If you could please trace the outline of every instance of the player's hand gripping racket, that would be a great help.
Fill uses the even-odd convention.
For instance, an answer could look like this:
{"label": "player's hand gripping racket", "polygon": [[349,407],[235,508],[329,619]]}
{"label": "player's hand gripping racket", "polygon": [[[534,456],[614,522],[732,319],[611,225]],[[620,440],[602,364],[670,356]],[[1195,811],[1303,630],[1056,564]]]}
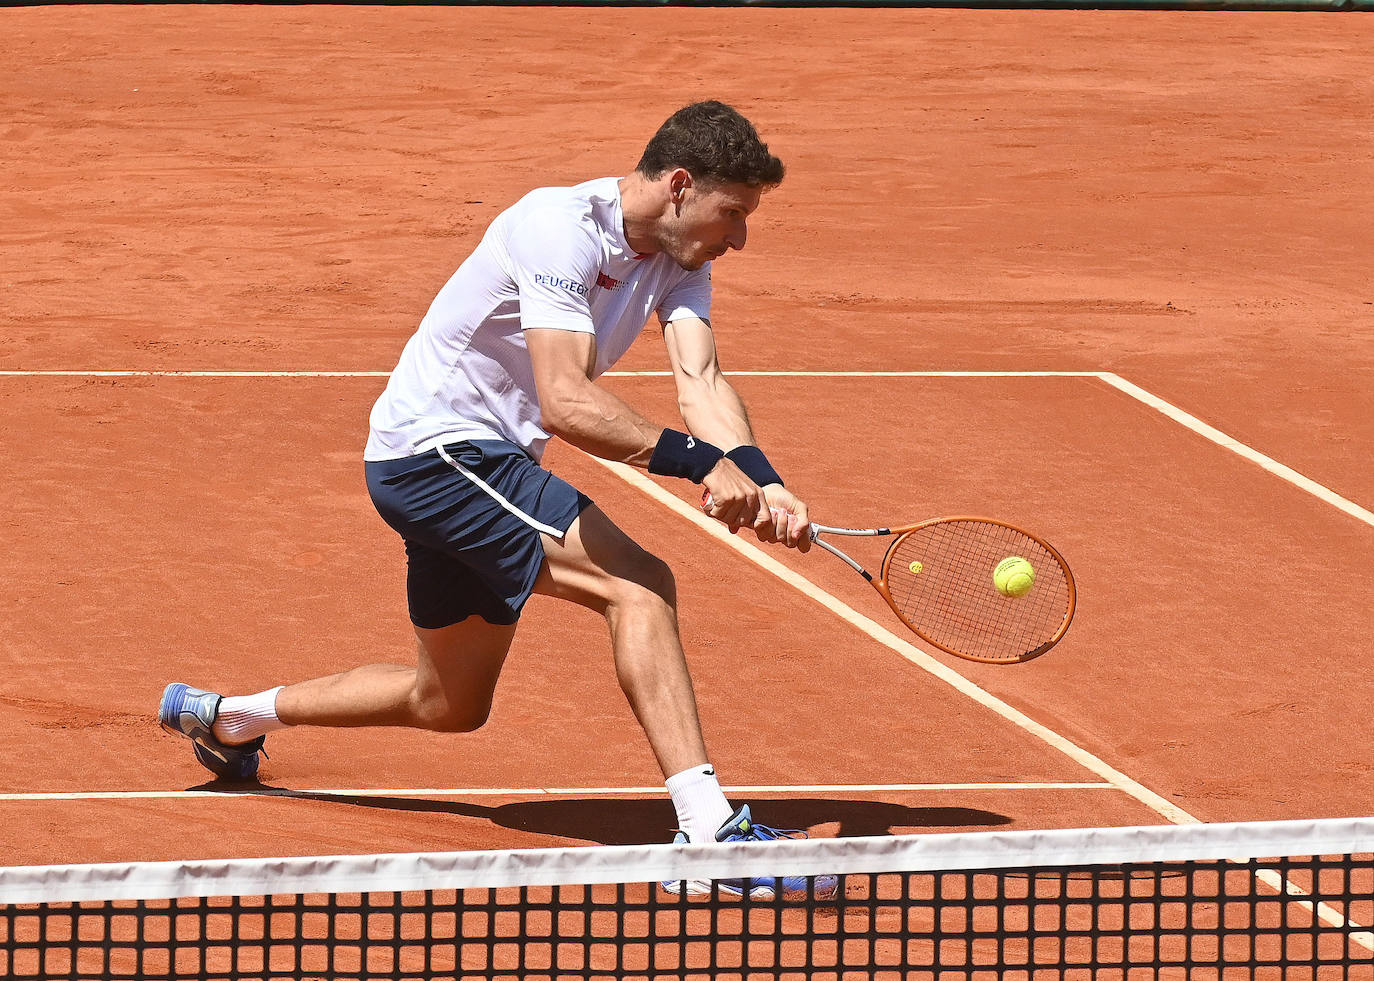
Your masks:
{"label": "player's hand gripping racket", "polygon": [[[988,518],[963,516],[935,519],[901,527],[856,529],[812,524],[810,536],[814,544],[835,555],[867,580],[908,628],[938,649],[965,659],[996,664],[1028,661],[1050,650],[1065,635],[1076,609],[1076,589],[1071,571],[1061,555],[1042,539],[1007,523]],[[891,537],[877,577],[822,536]],[[1009,580],[995,570],[1009,558],[1022,558],[1033,568],[1032,576]],[[703,508],[710,508],[709,493],[703,495]]]}

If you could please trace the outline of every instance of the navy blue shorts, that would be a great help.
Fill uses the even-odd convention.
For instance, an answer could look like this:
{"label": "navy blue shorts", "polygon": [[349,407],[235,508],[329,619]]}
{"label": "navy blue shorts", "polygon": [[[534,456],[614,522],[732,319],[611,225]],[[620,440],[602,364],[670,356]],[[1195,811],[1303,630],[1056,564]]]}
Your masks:
{"label": "navy blue shorts", "polygon": [[410,458],[366,463],[367,484],[374,504],[385,521],[404,538],[408,563],[407,588],[410,617],[415,626],[433,629],[448,626],[476,615],[493,624],[515,624],[545,560],[541,532],[560,538],[591,500],[542,467],[515,445],[498,439],[457,442]]}

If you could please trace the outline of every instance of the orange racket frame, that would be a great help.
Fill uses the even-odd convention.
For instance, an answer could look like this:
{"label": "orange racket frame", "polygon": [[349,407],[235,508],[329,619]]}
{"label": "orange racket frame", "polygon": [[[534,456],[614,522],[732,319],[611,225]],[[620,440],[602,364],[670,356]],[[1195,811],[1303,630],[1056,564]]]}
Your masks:
{"label": "orange racket frame", "polygon": [[[1046,653],[1062,639],[1071,624],[1076,608],[1076,585],[1070,568],[1059,551],[1039,537],[1007,522],[980,516],[954,516],[927,520],[916,524],[889,528],[856,529],[812,524],[810,537],[815,544],[839,558],[865,578],[898,617],[912,632],[937,649],[966,660],[997,664],[1022,663]],[[904,541],[917,533],[940,525],[970,522],[998,526],[1032,541],[1043,549],[1057,564],[1062,572],[1066,589],[1065,609],[1061,620],[1051,635],[1032,648],[1014,657],[990,657],[959,649],[932,637],[929,631],[914,623],[894,599],[888,582],[894,557]],[[857,537],[876,537],[895,536],[885,553],[876,580],[863,565],[831,543],[824,540],[821,535]]]}

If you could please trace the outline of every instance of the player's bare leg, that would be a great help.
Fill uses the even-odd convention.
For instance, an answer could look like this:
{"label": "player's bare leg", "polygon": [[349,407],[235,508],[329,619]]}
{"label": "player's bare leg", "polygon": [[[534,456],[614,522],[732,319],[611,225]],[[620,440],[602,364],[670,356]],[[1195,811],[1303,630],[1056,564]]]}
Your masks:
{"label": "player's bare leg", "polygon": [[637,545],[594,505],[585,509],[561,540],[544,535],[546,562],[534,589],[538,593],[572,601],[603,614],[610,628],[617,677],[666,777],[706,763],[707,757],[690,676],[678,633],[675,584],[669,566]]}
{"label": "player's bare leg", "polygon": [[401,726],[448,732],[471,731],[481,726],[489,715],[493,693],[516,629],[515,625],[493,625],[474,615],[454,625],[437,629],[415,628],[418,652],[416,665],[375,664],[285,687],[276,696],[276,712],[283,724],[343,727],[370,726]]}

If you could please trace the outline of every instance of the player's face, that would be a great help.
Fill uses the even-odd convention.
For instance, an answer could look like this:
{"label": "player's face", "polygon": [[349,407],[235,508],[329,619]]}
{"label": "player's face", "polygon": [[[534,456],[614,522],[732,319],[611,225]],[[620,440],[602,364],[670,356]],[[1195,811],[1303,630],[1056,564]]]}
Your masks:
{"label": "player's face", "polygon": [[665,249],[679,265],[688,270],[700,269],[705,263],[721,256],[731,249],[743,250],[747,239],[747,219],[759,206],[762,189],[734,183],[707,185],[696,183],[683,189],[671,223]]}

